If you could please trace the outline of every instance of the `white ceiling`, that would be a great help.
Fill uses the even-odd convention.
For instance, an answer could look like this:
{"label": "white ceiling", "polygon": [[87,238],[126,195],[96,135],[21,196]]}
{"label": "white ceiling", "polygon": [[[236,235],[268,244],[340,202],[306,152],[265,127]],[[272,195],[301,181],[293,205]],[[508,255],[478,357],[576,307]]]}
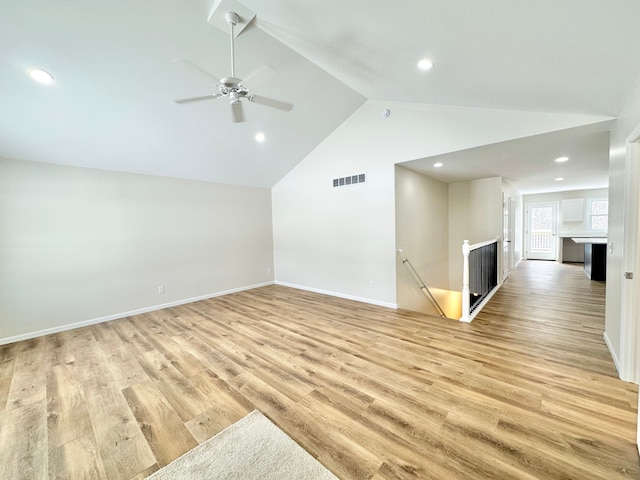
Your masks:
{"label": "white ceiling", "polygon": [[[207,22],[211,9],[211,1],[145,0],[4,0],[0,20],[0,157],[12,158],[227,183],[269,187],[277,182],[366,100],[362,96],[252,24],[236,40],[236,73],[242,77],[265,63],[279,74],[253,90],[257,93],[295,104],[289,113],[255,104],[245,104],[246,123],[232,124],[229,105],[223,99],[183,105],[174,104],[173,99],[217,93],[215,82],[173,60],[182,58],[196,63],[220,78],[230,74],[229,36]],[[47,88],[33,82],[25,73],[32,66],[42,67],[55,75],[55,83]],[[253,140],[259,130],[268,137],[262,145]]]}
{"label": "white ceiling", "polygon": [[[581,190],[608,187],[609,128],[612,122],[601,123],[544,134],[431,157],[408,162],[401,164],[412,170],[420,172],[446,183],[499,176],[503,177],[522,194],[531,194],[555,191]],[[569,160],[560,164],[554,161],[561,156],[567,156]],[[433,167],[438,162],[443,164],[440,168]]]}
{"label": "white ceiling", "polygon": [[[243,4],[258,12],[258,23],[260,27],[306,57],[367,98],[372,99],[537,111],[616,115],[628,91],[640,72],[640,34],[637,21],[640,15],[640,3],[635,0],[417,0],[394,2],[379,0],[324,0],[320,2],[292,0],[243,0]],[[430,57],[436,66],[430,73],[419,73],[414,66],[422,56]]]}
{"label": "white ceiling", "polygon": [[[247,123],[231,124],[229,108],[223,99],[178,106],[172,99],[213,93],[216,87],[204,76],[172,61],[178,58],[193,61],[220,78],[229,74],[229,37],[206,21],[216,1],[144,0],[3,0],[0,34],[0,157],[267,187],[276,183],[368,99],[615,116],[640,73],[640,3],[635,0],[535,0],[409,0],[402,2],[374,1],[242,0],[258,17],[236,40],[238,73],[241,77],[265,63],[279,75],[252,89],[257,93],[294,103],[294,109],[287,113],[253,104],[245,104]],[[549,180],[547,158],[558,156],[551,147],[576,149],[565,168],[577,168],[573,158],[586,158],[572,185],[579,189],[594,184],[593,177],[606,178],[608,139],[602,125],[594,130],[575,129],[561,134],[526,138],[520,148],[515,142],[452,155],[438,174],[447,181],[463,178],[452,166],[470,163],[476,177],[503,175],[524,191],[554,190],[558,185]],[[54,73],[56,83],[46,88],[31,81],[25,72],[36,65]],[[435,69],[420,73],[414,66],[423,55],[433,58]],[[261,145],[252,140],[257,131],[263,131],[268,139]],[[433,163],[430,158],[412,166],[418,170]]]}

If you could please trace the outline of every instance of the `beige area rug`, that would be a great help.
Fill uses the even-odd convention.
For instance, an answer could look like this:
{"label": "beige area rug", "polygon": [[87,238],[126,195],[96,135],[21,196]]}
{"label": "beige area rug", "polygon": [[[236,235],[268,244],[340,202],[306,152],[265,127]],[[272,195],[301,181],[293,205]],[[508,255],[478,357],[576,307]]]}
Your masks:
{"label": "beige area rug", "polygon": [[150,476],[146,480],[174,480],[178,479],[189,480],[233,479],[244,480],[290,480],[294,479],[315,480],[338,480],[335,476],[288,436],[257,410],[255,410],[239,421],[235,423]]}

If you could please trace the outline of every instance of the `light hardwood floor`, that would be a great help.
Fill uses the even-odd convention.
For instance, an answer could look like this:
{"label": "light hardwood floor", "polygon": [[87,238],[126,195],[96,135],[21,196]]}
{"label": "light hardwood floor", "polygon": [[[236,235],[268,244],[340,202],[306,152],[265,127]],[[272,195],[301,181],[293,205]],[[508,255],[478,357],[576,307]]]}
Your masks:
{"label": "light hardwood floor", "polygon": [[579,267],[548,262],[523,262],[471,325],[274,286],[266,287],[0,347],[0,479],[141,479],[257,408],[341,479],[359,479],[599,479],[640,478],[640,466],[635,443],[638,388],[619,380],[603,340],[604,284],[587,280]]}

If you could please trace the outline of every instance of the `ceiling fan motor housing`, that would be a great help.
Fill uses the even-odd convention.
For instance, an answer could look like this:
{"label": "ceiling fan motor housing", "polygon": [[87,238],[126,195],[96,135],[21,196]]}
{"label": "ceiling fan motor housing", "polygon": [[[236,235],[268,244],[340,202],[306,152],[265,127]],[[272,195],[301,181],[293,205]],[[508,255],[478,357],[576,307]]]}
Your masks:
{"label": "ceiling fan motor housing", "polygon": [[220,84],[225,87],[232,89],[233,88],[237,88],[242,81],[240,78],[234,77],[225,77],[221,79],[220,80]]}

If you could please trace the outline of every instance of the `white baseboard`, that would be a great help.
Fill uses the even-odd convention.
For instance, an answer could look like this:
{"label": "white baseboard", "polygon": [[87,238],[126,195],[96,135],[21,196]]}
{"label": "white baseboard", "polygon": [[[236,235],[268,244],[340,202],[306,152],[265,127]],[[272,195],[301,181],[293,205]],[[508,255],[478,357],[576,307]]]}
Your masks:
{"label": "white baseboard", "polygon": [[620,378],[622,378],[621,375],[622,371],[620,362],[612,346],[612,344],[606,332],[604,332],[603,337],[615,366],[617,371]]}
{"label": "white baseboard", "polygon": [[384,307],[393,309],[397,309],[397,304],[386,302],[382,302],[377,300],[354,296],[337,292],[330,291],[309,287],[277,281],[275,281],[276,286],[277,285],[293,288],[336,297],[360,302]]}
{"label": "white baseboard", "polygon": [[105,322],[162,309],[186,304],[221,296],[271,285],[275,282],[270,281],[262,283],[213,293],[167,303],[115,314],[63,325],[50,328],[22,334],[10,337],[0,338],[0,345],[12,343],[42,336],[61,332]]}

